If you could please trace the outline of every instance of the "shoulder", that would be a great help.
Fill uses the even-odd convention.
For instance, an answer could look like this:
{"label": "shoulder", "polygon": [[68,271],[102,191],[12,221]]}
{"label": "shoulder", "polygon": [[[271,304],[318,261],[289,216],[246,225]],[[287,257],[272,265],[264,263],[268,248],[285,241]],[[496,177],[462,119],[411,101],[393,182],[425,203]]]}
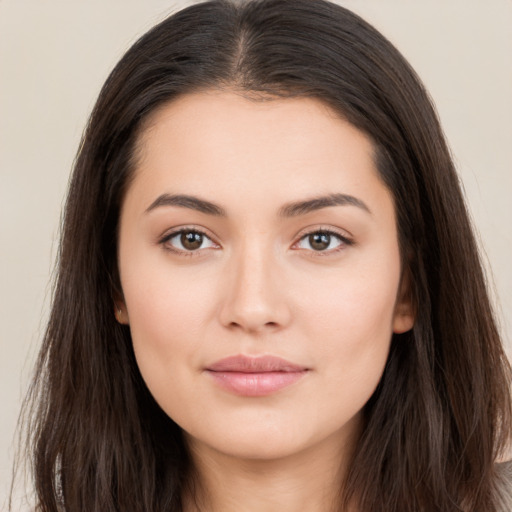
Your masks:
{"label": "shoulder", "polygon": [[512,461],[497,464],[496,469],[497,480],[496,481],[496,501],[498,506],[497,511],[500,512],[512,512]]}

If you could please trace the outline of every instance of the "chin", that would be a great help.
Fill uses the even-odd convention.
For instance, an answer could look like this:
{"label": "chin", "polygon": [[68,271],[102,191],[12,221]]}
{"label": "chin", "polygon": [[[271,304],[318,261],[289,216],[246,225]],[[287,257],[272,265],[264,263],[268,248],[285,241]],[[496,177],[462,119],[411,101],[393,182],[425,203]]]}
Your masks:
{"label": "chin", "polygon": [[359,432],[359,416],[357,415],[340,428],[325,428],[333,425],[323,425],[324,429],[318,427],[321,425],[304,422],[304,418],[277,422],[273,419],[266,422],[260,420],[246,421],[238,421],[232,425],[218,424],[214,428],[207,431],[185,432],[185,437],[192,451],[205,448],[218,454],[246,461],[255,461],[267,462],[298,457],[302,454],[306,455],[310,450],[313,452],[324,446],[326,451],[331,455],[334,450],[345,451],[347,444],[353,446]]}
{"label": "chin", "polygon": [[286,433],[273,434],[266,432],[257,433],[253,432],[249,433],[239,432],[241,433],[231,433],[228,438],[216,439],[197,439],[185,433],[185,437],[193,453],[195,447],[206,446],[212,451],[227,457],[233,458],[242,461],[261,461],[261,462],[285,459],[295,455],[307,449],[308,443],[304,440],[287,439]]}

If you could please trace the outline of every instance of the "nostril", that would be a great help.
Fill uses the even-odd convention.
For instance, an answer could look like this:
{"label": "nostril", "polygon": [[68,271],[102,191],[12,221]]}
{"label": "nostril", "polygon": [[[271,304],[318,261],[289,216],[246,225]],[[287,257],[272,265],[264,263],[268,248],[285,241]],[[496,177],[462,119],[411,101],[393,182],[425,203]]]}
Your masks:
{"label": "nostril", "polygon": [[251,325],[240,322],[233,321],[228,324],[228,328],[235,329],[239,329],[251,331],[258,331],[262,329],[277,329],[280,323],[272,321],[255,324]]}

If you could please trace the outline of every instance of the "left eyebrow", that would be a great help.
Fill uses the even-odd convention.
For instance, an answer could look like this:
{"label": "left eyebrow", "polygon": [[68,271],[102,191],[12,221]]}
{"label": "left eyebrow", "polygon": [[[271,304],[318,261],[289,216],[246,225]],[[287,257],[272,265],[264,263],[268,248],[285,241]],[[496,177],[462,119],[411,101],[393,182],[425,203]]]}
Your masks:
{"label": "left eyebrow", "polygon": [[283,206],[279,211],[279,215],[285,217],[291,217],[303,215],[324,208],[336,206],[354,206],[363,210],[371,215],[371,211],[367,205],[362,200],[350,195],[338,193],[328,195],[290,203]]}

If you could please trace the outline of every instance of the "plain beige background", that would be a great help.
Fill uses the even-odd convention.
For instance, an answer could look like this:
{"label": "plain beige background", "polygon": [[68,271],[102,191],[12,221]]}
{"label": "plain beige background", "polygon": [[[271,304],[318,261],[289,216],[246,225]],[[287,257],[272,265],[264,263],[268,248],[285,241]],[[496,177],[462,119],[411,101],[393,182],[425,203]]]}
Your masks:
{"label": "plain beige background", "polygon": [[[83,127],[101,86],[111,68],[135,39],[168,13],[193,2],[170,0],[0,0],[0,330],[0,404],[0,510],[7,495],[14,449],[13,439],[18,412],[45,323],[51,292],[50,278],[57,246],[60,213],[69,173]],[[464,184],[473,217],[494,276],[503,331],[508,347],[512,345],[512,94],[512,0],[347,0],[339,2],[356,11],[382,31],[406,56],[423,79],[436,104]]]}

